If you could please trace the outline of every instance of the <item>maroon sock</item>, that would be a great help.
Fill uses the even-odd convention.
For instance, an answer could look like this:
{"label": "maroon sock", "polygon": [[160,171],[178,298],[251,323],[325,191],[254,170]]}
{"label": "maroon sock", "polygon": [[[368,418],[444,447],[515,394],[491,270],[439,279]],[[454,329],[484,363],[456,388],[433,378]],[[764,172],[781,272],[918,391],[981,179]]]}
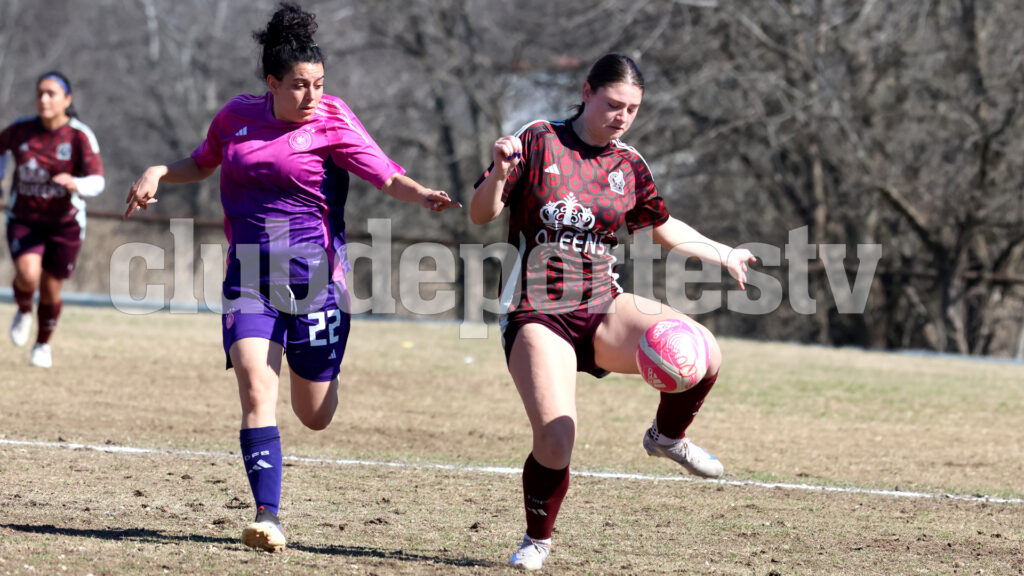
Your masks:
{"label": "maroon sock", "polygon": [[678,439],[684,436],[686,430],[692,422],[717,379],[718,373],[706,377],[692,388],[680,393],[660,393],[660,402],[658,407],[656,419],[658,432],[665,437]]}
{"label": "maroon sock", "polygon": [[31,312],[34,295],[34,291],[24,291],[19,288],[16,282],[13,285],[13,289],[14,299],[20,312],[25,313]]}
{"label": "maroon sock", "polygon": [[527,525],[527,534],[531,539],[543,540],[551,537],[554,524],[564,498],[568,490],[570,478],[569,467],[559,470],[555,470],[545,467],[537,462],[532,453],[526,459],[522,476]]}
{"label": "maroon sock", "polygon": [[62,300],[52,304],[46,304],[40,303],[38,309],[39,330],[38,331],[37,342],[43,344],[47,343],[55,329],[62,309]]}

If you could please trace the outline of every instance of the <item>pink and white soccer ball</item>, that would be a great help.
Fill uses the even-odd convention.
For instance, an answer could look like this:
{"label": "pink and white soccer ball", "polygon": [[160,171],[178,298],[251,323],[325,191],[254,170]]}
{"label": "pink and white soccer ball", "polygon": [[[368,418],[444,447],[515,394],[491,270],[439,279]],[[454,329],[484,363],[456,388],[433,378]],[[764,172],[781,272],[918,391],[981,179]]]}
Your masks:
{"label": "pink and white soccer ball", "polygon": [[657,390],[670,393],[682,392],[694,387],[705,375],[708,368],[708,345],[701,331],[682,320],[672,319],[658,322],[652,326],[643,334],[636,352],[636,359],[641,375],[647,383]]}

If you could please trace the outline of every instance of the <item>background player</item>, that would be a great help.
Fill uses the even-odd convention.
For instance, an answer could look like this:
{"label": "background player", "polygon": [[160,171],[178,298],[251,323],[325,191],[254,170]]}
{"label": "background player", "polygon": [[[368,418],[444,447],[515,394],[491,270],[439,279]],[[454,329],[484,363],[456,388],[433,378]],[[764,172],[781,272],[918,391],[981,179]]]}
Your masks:
{"label": "background player", "polygon": [[105,182],[98,142],[91,130],[76,117],[70,81],[63,74],[54,71],[42,75],[37,79],[35,104],[37,115],[17,120],[0,133],[0,158],[9,150],[14,157],[12,191],[7,213],[7,240],[15,267],[13,289],[17,310],[10,329],[10,336],[16,346],[24,346],[29,339],[32,325],[32,305],[37,287],[39,291],[38,334],[30,358],[31,365],[48,368],[52,365],[52,351],[49,343],[61,313],[62,306],[61,291],[63,282],[71,276],[85,235],[86,214],[84,197],[96,196],[104,190]]}
{"label": "background player", "polygon": [[493,163],[477,183],[469,214],[477,225],[493,221],[506,205],[510,211],[508,242],[519,246],[520,272],[514,274],[503,296],[509,308],[502,319],[503,343],[509,368],[533,428],[533,446],[522,471],[527,533],[509,563],[519,568],[540,569],[550,552],[552,528],[569,485],[569,466],[576,433],[575,373],[580,370],[600,377],[610,372],[638,374],[635,356],[640,337],[660,320],[682,319],[704,337],[709,359],[705,377],[684,393],[662,393],[655,420],[642,440],[649,455],[671,458],[693,474],[716,478],[724,472],[720,462],[684,435],[715,381],[721,364],[721,353],[710,331],[677,311],[623,292],[615,281],[611,251],[617,243],[615,232],[621,228],[653,234],[653,239],[665,248],[723,266],[744,286],[748,262],[756,260],[747,249],[734,249],[709,239],[668,214],[643,157],[619,140],[632,124],[644,94],[644,79],[636,64],[627,56],[608,54],[594,63],[582,88],[582,102],[573,118],[560,122],[538,121],[493,143]]}
{"label": "background player", "polygon": [[287,352],[293,410],[304,425],[318,431],[330,424],[338,403],[338,375],[349,331],[348,296],[344,280],[345,244],[343,213],[350,171],[397,199],[440,211],[455,205],[444,192],[429,190],[404,175],[404,170],[384,154],[342,99],[322,93],[325,81],[324,58],[314,40],[315,16],[290,3],[282,3],[264,30],[253,35],[262,48],[261,69],[268,91],[261,96],[239,95],[226,104],[213,119],[206,138],[189,157],[167,165],[149,167],[131,188],[126,216],[153,203],[159,182],[185,183],[202,180],[221,167],[221,195],[230,247],[224,285],[223,341],[228,367],[234,366],[242,408],[240,445],[257,510],[255,521],[244,529],[242,539],[247,546],[273,551],[287,544],[278,518],[281,490],[282,453],[275,415],[282,354]]}

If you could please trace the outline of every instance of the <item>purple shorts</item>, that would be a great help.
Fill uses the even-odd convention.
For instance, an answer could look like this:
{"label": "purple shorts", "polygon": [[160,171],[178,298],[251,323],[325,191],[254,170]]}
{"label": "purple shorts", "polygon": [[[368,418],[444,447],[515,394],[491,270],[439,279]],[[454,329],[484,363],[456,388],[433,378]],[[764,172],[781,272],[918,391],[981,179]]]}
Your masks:
{"label": "purple shorts", "polygon": [[284,346],[289,367],[298,375],[310,381],[327,382],[338,376],[350,329],[350,314],[339,308],[336,297],[341,289],[332,282],[313,306],[307,306],[289,286],[254,288],[225,288],[225,312],[222,316],[223,345],[228,369],[233,368],[229,352],[234,341],[251,337],[263,338]]}
{"label": "purple shorts", "polygon": [[82,245],[82,229],[76,220],[64,223],[32,222],[9,218],[7,224],[7,240],[13,260],[24,254],[34,253],[42,256],[42,268],[55,278],[66,279],[72,275],[78,254]]}
{"label": "purple shorts", "polygon": [[597,328],[605,317],[605,312],[595,312],[586,307],[567,313],[547,314],[533,312],[513,313],[503,317],[500,323],[502,334],[502,342],[507,364],[510,360],[512,347],[519,332],[523,326],[533,323],[541,324],[566,341],[574,348],[577,360],[577,371],[587,373],[599,378],[607,376],[610,372],[597,366],[595,361],[594,338]]}

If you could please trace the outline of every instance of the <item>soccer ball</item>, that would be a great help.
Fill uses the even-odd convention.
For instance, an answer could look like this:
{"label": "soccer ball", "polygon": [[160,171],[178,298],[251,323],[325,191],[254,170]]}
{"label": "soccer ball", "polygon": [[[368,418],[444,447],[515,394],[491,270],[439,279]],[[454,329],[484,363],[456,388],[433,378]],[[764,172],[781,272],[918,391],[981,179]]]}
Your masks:
{"label": "soccer ball", "polygon": [[654,388],[662,392],[675,393],[686,391],[698,383],[706,374],[708,367],[708,346],[702,332],[681,319],[661,320],[647,329],[640,340],[636,353],[636,361],[643,379]]}

